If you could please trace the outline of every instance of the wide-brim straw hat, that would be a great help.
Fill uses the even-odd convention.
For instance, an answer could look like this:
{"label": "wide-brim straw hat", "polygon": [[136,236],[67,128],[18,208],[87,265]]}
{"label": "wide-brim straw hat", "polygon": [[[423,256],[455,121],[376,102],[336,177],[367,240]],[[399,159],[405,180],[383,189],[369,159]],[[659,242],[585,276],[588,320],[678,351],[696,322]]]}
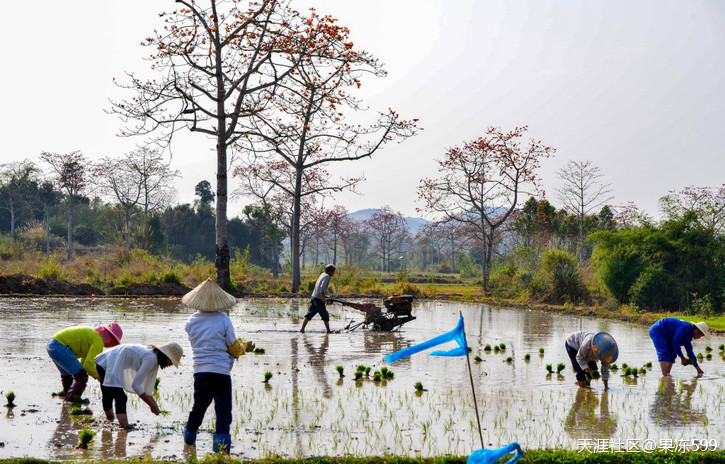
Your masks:
{"label": "wide-brim straw hat", "polygon": [[194,309],[207,312],[219,312],[227,310],[234,306],[237,302],[236,298],[225,291],[216,283],[212,279],[208,279],[199,285],[187,294],[183,296],[182,303]]}
{"label": "wide-brim straw hat", "polygon": [[179,367],[181,363],[181,358],[183,355],[183,349],[178,343],[174,342],[169,342],[157,347],[172,363],[175,367]]}
{"label": "wide-brim straw hat", "polygon": [[708,325],[704,322],[700,322],[694,323],[695,327],[696,327],[702,332],[704,337],[707,338],[709,337],[709,329]]}

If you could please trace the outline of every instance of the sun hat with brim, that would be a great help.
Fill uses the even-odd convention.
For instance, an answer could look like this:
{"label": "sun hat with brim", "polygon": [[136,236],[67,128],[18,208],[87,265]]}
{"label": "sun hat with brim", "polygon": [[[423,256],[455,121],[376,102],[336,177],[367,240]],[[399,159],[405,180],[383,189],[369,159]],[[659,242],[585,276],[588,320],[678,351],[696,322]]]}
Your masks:
{"label": "sun hat with brim", "polygon": [[100,326],[95,328],[96,332],[103,338],[104,344],[109,346],[113,345],[114,346],[120,344],[123,332],[119,324],[113,322],[105,326]]}
{"label": "sun hat with brim", "polygon": [[181,358],[183,355],[183,349],[178,343],[174,342],[169,342],[165,344],[157,347],[172,363],[175,367],[179,367],[181,363]]}
{"label": "sun hat with brim", "polygon": [[208,279],[182,297],[182,302],[189,307],[198,310],[208,312],[219,312],[227,310],[234,306],[237,302],[236,298],[225,291],[216,283],[212,279]]}
{"label": "sun hat with brim", "polygon": [[592,350],[597,358],[601,361],[608,364],[617,360],[618,356],[618,347],[616,342],[612,336],[605,332],[599,332],[594,337],[592,341]]}
{"label": "sun hat with brim", "polygon": [[709,338],[709,329],[708,325],[704,322],[696,322],[698,323],[694,323],[694,326],[698,328],[702,333],[705,338]]}

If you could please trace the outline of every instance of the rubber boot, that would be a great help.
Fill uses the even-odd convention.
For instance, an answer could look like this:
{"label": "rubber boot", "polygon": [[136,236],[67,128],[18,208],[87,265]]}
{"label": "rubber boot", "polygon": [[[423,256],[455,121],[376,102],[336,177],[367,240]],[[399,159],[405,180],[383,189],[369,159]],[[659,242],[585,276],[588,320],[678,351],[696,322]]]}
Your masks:
{"label": "rubber boot", "polygon": [[73,380],[73,376],[71,375],[61,375],[61,379],[63,391],[63,395],[64,395],[70,390]]}
{"label": "rubber boot", "polygon": [[213,436],[213,452],[217,453],[221,452],[225,454],[229,454],[231,446],[231,434],[218,434],[214,433]]}
{"label": "rubber boot", "polygon": [[191,446],[195,446],[196,436],[197,438],[197,432],[192,432],[188,430],[187,426],[185,426],[184,429],[184,440],[185,444]]}
{"label": "rubber boot", "polygon": [[68,390],[65,397],[65,401],[72,402],[75,395],[80,397],[83,393],[86,387],[88,380],[88,373],[84,370],[82,370],[73,376],[74,381],[69,391]]}

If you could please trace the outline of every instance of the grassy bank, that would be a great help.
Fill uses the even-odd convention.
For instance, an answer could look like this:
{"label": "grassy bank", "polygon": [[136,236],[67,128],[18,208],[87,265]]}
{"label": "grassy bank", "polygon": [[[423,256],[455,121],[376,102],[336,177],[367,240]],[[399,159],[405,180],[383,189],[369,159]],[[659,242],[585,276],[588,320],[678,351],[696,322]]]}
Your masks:
{"label": "grassy bank", "polygon": [[[61,286],[47,285],[0,288],[0,294],[52,294],[149,296],[153,294],[168,295],[182,294],[207,278],[215,276],[213,263],[201,258],[189,264],[174,261],[166,257],[152,255],[140,250],[127,250],[123,248],[114,248],[97,253],[90,253],[68,262],[60,255],[45,256],[37,253],[21,252],[0,256],[0,278],[16,275],[27,276],[47,282],[65,284]],[[648,325],[663,317],[678,317],[693,321],[705,320],[714,331],[725,331],[725,316],[708,314],[701,315],[672,312],[648,312],[626,305],[619,305],[610,297],[603,294],[600,288],[593,287],[589,292],[595,296],[588,305],[560,304],[546,304],[530,297],[521,286],[504,274],[495,274],[493,280],[495,287],[486,295],[481,291],[480,280],[462,278],[455,274],[384,273],[351,267],[341,266],[331,283],[331,293],[350,300],[366,298],[377,299],[393,294],[410,293],[419,299],[456,301],[559,312],[576,315],[602,317]],[[303,270],[300,294],[290,294],[290,274],[282,273],[276,278],[267,270],[249,263],[247,254],[238,251],[229,265],[236,296],[259,297],[304,297],[308,296],[321,269],[309,267]]]}
{"label": "grassy bank", "polygon": [[[530,450],[526,453],[526,457],[530,463],[541,464],[651,464],[657,463],[678,464],[712,464],[725,462],[725,451],[670,453],[659,452],[651,453],[638,452],[632,453],[580,453],[573,451]],[[391,456],[357,458],[353,457],[338,458],[326,457],[299,459],[279,459],[247,460],[241,461],[237,459],[212,455],[209,455],[196,461],[200,464],[236,464],[240,463],[263,464],[464,464],[468,457],[414,458]],[[144,463],[151,464],[160,464],[184,461],[156,461],[149,459],[130,459],[128,460],[70,461],[74,463],[91,462],[102,464]],[[43,464],[58,463],[64,461],[48,461],[29,458],[0,460],[0,464]],[[521,459],[519,463],[525,463],[527,459]]]}

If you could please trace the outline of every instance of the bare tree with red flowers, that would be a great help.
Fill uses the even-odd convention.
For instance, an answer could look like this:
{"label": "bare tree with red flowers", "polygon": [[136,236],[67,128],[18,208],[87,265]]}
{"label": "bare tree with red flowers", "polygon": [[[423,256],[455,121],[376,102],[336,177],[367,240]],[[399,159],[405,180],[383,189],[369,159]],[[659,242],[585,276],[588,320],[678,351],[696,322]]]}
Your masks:
{"label": "bare tree with red flowers", "polygon": [[374,212],[368,220],[364,221],[367,233],[372,237],[373,246],[376,252],[381,259],[381,270],[384,272],[390,272],[390,258],[396,252],[402,252],[411,240],[411,236],[405,220],[400,212],[394,212],[390,206],[384,206],[383,208]]}
{"label": "bare tree with red flowers", "polygon": [[438,160],[440,175],[433,178],[422,179],[418,188],[419,197],[424,203],[424,210],[440,216],[442,222],[454,222],[468,225],[483,246],[482,273],[482,291],[487,292],[490,270],[491,258],[499,229],[516,209],[521,194],[537,187],[538,179],[536,172],[542,159],[552,156],[555,152],[554,148],[543,145],[541,141],[532,140],[525,145],[520,141],[529,127],[522,126],[506,132],[496,127],[490,127],[483,136],[448,150],[442,159]]}

